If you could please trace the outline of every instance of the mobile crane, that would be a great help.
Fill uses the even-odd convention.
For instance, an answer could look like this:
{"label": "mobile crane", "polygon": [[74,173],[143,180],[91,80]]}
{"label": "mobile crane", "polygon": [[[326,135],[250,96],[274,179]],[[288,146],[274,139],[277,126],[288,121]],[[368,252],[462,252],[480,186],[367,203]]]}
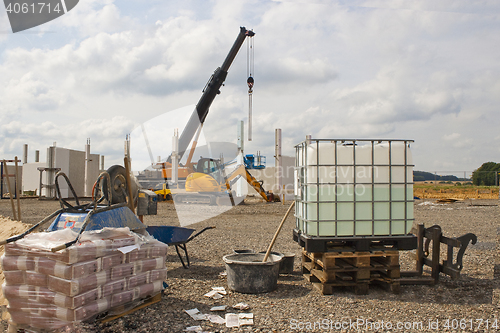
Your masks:
{"label": "mobile crane", "polygon": [[[224,82],[227,76],[229,68],[246,38],[247,37],[251,38],[256,34],[252,31],[248,30],[244,27],[240,27],[240,31],[233,45],[221,66],[216,69],[203,89],[203,94],[198,102],[194,111],[186,125],[179,139],[178,161],[180,161],[188,148],[191,141],[194,138],[186,163],[178,168],[178,175],[179,179],[186,179],[189,174],[195,172],[195,163],[191,162],[196,147],[199,134],[209,111],[210,106],[217,95],[220,94],[220,89]],[[162,163],[162,175],[164,179],[172,179],[172,155],[166,161]]]}
{"label": "mobile crane", "polygon": [[[227,76],[229,68],[246,38],[254,37],[254,32],[249,30],[244,27],[240,27],[240,32],[230,51],[221,67],[217,68],[203,89],[203,93],[179,139],[179,146],[176,160],[181,160],[192,139],[193,141],[186,163],[178,168],[178,179],[186,179],[185,188],[186,192],[180,193],[167,193],[173,196],[175,202],[193,201],[200,202],[207,201],[211,204],[220,204],[220,198],[225,197],[228,191],[233,204],[230,186],[242,176],[267,202],[272,202],[279,198],[264,190],[262,183],[256,180],[248,171],[245,165],[240,166],[226,177],[224,167],[219,160],[208,158],[201,158],[195,163],[191,162],[197,144],[198,138],[212,102],[218,94]],[[165,180],[172,178],[172,154],[162,165],[162,175]],[[249,95],[252,91],[254,80],[250,75],[247,81],[249,88]],[[161,194],[165,197],[165,184]]]}

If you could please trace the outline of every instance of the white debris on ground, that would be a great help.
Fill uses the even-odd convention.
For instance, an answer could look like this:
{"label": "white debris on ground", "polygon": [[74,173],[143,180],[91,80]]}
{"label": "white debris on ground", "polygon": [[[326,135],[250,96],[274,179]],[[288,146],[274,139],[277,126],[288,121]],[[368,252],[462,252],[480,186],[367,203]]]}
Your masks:
{"label": "white debris on ground", "polygon": [[248,304],[240,302],[241,303],[239,303],[235,305],[233,305],[234,310],[235,309],[242,310],[247,310],[251,307]]}

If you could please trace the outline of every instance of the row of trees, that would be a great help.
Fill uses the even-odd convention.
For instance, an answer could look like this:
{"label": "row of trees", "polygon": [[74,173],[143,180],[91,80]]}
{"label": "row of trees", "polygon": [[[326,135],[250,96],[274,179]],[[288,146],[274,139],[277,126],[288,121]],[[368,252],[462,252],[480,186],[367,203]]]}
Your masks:
{"label": "row of trees", "polygon": [[483,186],[499,186],[499,181],[500,163],[490,162],[486,162],[481,165],[481,167],[474,171],[472,175],[472,180],[474,185]]}
{"label": "row of trees", "polygon": [[[481,165],[481,167],[476,170],[472,173],[472,179],[473,185],[482,186],[499,186],[500,178],[500,163],[490,162],[486,162]],[[466,180],[452,175],[441,176],[429,172],[419,171],[413,171],[413,181],[459,181]]]}
{"label": "row of trees", "polygon": [[413,180],[416,181],[455,181],[466,180],[457,177],[453,175],[449,175],[443,176],[434,174],[429,172],[419,171],[413,171]]}

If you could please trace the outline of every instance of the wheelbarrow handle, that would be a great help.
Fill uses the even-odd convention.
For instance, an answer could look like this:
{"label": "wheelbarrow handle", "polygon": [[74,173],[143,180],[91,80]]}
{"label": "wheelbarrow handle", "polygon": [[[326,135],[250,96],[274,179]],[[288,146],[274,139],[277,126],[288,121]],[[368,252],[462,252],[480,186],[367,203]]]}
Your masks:
{"label": "wheelbarrow handle", "polygon": [[52,248],[51,249],[52,252],[56,252],[67,248],[72,245],[76,243],[78,239],[78,236],[76,239],[67,243],[60,245],[56,247]]}
{"label": "wheelbarrow handle", "polygon": [[0,246],[9,243],[16,241],[24,237],[24,235],[17,235],[15,236],[14,236],[8,239],[0,241]]}
{"label": "wheelbarrow handle", "polygon": [[210,227],[206,227],[198,232],[194,235],[188,238],[184,243],[187,243],[205,231],[211,229],[215,229],[215,226],[208,226]]}

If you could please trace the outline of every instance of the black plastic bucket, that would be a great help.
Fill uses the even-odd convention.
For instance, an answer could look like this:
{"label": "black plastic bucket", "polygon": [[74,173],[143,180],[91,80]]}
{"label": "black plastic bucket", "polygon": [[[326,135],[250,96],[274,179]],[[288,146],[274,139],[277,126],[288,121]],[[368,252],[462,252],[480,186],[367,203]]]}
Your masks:
{"label": "black plastic bucket", "polygon": [[284,253],[283,256],[283,258],[280,265],[280,274],[289,274],[293,273],[294,267],[294,262],[295,254],[293,253]]}
{"label": "black plastic bucket", "polygon": [[[271,251],[271,254],[277,255],[283,257],[280,263],[279,274],[289,274],[293,273],[293,269],[295,253],[287,253],[283,254],[278,252]],[[264,254],[268,251],[262,251],[258,253],[262,253]]]}
{"label": "black plastic bucket", "polygon": [[252,294],[269,292],[275,290],[277,286],[277,282],[279,274],[280,263],[283,257],[282,255],[270,254],[267,262],[261,262],[264,258],[265,254],[259,253],[245,253],[243,254],[232,254],[222,257],[225,263],[227,275],[227,281],[229,289],[239,292]]}
{"label": "black plastic bucket", "polygon": [[251,249],[233,249],[233,252],[237,254],[244,254],[255,253],[255,251]]}

